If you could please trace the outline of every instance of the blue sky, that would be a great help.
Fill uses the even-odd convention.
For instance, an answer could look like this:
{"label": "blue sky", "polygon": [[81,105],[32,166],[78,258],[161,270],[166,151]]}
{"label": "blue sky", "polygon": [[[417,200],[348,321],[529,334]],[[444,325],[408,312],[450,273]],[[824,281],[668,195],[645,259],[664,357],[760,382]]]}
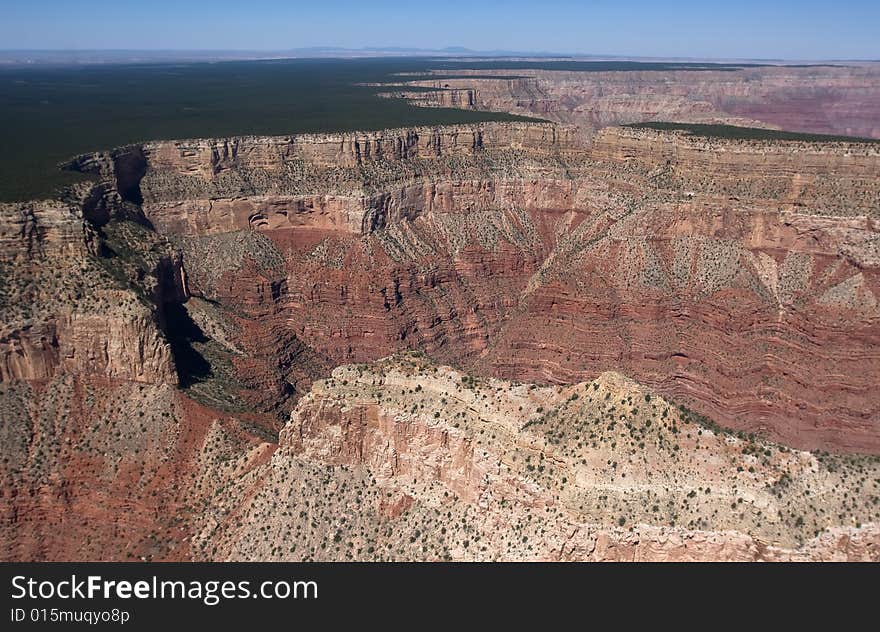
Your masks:
{"label": "blue sky", "polygon": [[450,0],[423,2],[328,0],[151,0],[132,2],[121,0],[0,0],[0,49],[253,49],[274,50],[313,46],[366,47],[393,46],[431,48],[462,46],[479,50],[497,49],[621,55],[817,59],[840,58],[880,58],[880,0],[802,1],[711,0],[670,2],[641,0],[636,1],[508,0],[504,1]]}

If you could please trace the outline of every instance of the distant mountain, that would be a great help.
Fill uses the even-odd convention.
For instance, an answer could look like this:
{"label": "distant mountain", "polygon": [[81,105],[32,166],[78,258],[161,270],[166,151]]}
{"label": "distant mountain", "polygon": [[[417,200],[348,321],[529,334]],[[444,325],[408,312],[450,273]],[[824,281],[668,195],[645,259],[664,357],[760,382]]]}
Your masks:
{"label": "distant mountain", "polygon": [[302,58],[350,58],[373,57],[525,57],[536,58],[563,57],[619,59],[615,57],[592,55],[569,55],[547,52],[496,50],[480,51],[458,46],[447,47],[440,49],[397,47],[374,47],[354,48],[315,46],[272,51],[268,50],[12,50],[0,51],[0,65],[64,65],[212,61]]}

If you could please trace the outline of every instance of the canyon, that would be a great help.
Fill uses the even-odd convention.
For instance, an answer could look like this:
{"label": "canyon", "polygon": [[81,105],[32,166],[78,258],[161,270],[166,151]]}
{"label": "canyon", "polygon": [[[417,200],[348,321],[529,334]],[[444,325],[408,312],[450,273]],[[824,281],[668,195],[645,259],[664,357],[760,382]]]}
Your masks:
{"label": "canyon", "polygon": [[541,118],[594,131],[610,125],[656,121],[703,123],[723,123],[804,132],[880,138],[875,106],[880,95],[880,80],[874,63],[789,64],[783,65],[750,64],[700,70],[672,69],[657,71],[634,69],[625,72],[599,69],[588,71],[543,68],[538,64],[508,64],[486,69],[434,70],[435,79],[399,77],[400,82],[388,88],[387,95],[406,98],[421,106],[503,111]]}
{"label": "canyon", "polygon": [[[304,344],[313,362],[327,366],[374,360],[403,349],[419,348],[441,361],[510,379],[570,383],[616,369],[735,429],[758,431],[796,447],[876,452],[879,445],[873,386],[880,376],[877,348],[878,239],[874,215],[880,195],[876,145],[706,141],[680,134],[622,128],[600,131],[587,150],[577,143],[578,131],[545,124],[488,124],[478,129],[398,130],[357,137],[262,138],[148,144],[139,149],[145,173],[138,192],[145,221],[176,245],[186,266],[188,294],[248,315],[254,337],[273,335],[271,345],[260,344],[261,382],[297,384],[285,377]],[[126,153],[101,167],[118,180],[127,176]]]}
{"label": "canyon", "polygon": [[[862,106],[880,86],[866,69],[777,69],[666,74],[669,94],[657,95],[653,73],[534,72],[533,78],[444,78],[436,91],[394,92],[423,104],[536,113],[550,122],[504,122],[343,133],[152,141],[74,157],[66,167],[92,176],[57,199],[0,205],[0,407],[3,417],[0,541],[5,559],[296,560],[880,560],[880,224],[880,143],[867,140],[747,140],[617,125],[652,119],[777,127],[756,103],[794,101],[792,85],[813,78],[826,95],[861,94],[834,122],[808,121],[805,131],[877,137],[876,122]],[[751,93],[736,94],[744,76],[756,85]]]}

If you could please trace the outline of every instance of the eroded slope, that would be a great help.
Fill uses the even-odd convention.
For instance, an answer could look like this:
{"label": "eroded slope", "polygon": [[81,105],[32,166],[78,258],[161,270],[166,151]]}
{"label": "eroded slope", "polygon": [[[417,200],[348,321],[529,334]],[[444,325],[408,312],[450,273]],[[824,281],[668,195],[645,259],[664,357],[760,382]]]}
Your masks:
{"label": "eroded slope", "polygon": [[116,155],[87,157],[79,162],[121,182],[131,171],[121,157],[137,156],[141,177],[135,180],[146,219],[180,248],[186,261],[190,292],[248,316],[241,341],[254,340],[252,358],[260,356],[250,381],[274,383],[276,391],[302,392],[314,371],[297,371],[304,352],[311,367],[370,360],[404,348],[421,348],[442,361],[507,378],[567,382],[589,379],[604,370],[621,370],[731,427],[759,432],[798,447],[873,452],[880,446],[875,385],[880,377],[878,350],[878,148],[870,144],[705,139],[674,132],[615,128],[600,132],[587,149],[576,130],[544,124],[488,124],[484,126],[390,131],[366,134],[154,143]]}
{"label": "eroded slope", "polygon": [[[547,124],[489,124],[332,135],[156,142],[78,158],[75,166],[96,172],[101,183],[73,192],[68,200],[2,206],[2,319],[0,381],[4,439],[2,540],[7,559],[203,559],[876,559],[876,461],[866,456],[816,456],[789,447],[865,453],[880,452],[878,416],[878,150],[874,145],[710,140],[651,130],[605,129],[587,147],[579,130]],[[333,379],[312,384],[340,364],[367,362],[415,348],[476,378],[414,358],[337,369]],[[699,417],[760,436],[722,434]]]}
{"label": "eroded slope", "polygon": [[475,378],[411,355],[370,364],[339,367],[302,399],[282,433],[279,449],[264,467],[256,484],[227,490],[214,506],[217,515],[199,538],[202,555],[235,559],[461,560],[632,559],[876,559],[880,542],[877,527],[880,465],[876,458],[817,456],[719,430],[616,373],[603,373],[594,381],[558,388]]}

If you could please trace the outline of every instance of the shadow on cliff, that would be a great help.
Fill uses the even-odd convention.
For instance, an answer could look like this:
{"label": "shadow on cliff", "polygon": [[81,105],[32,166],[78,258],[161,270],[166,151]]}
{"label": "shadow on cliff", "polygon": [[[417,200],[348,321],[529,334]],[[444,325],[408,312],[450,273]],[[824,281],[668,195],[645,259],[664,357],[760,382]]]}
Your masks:
{"label": "shadow on cliff", "polygon": [[170,344],[177,370],[180,386],[186,388],[212,377],[211,365],[193,345],[200,343],[205,343],[209,340],[198,326],[192,319],[183,304],[174,302],[164,305],[165,332]]}

